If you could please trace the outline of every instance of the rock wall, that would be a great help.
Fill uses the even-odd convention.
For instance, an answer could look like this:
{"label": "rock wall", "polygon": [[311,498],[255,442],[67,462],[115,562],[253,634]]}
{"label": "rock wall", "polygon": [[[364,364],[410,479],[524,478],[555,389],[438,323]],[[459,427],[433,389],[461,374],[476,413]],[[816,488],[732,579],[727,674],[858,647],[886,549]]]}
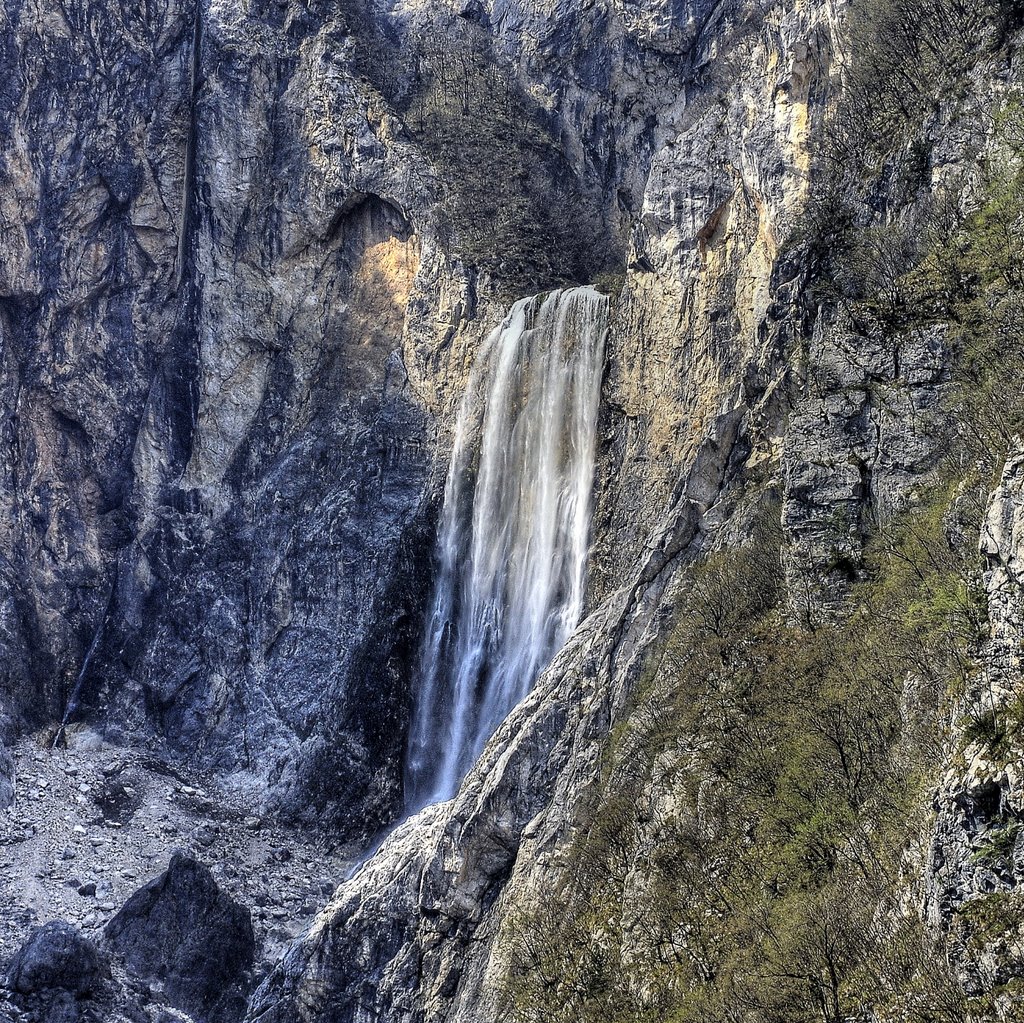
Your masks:
{"label": "rock wall", "polygon": [[[427,581],[433,498],[453,412],[477,342],[512,296],[543,286],[552,269],[472,268],[448,211],[471,184],[442,178],[448,165],[417,126],[428,63],[443,92],[457,61],[480,60],[542,141],[549,183],[572,225],[600,240],[575,273],[632,260],[610,352],[603,477],[632,483],[601,492],[594,599],[621,584],[678,488],[678,478],[710,422],[735,400],[741,366],[763,363],[749,386],[766,393],[776,376],[777,337],[759,338],[780,238],[806,187],[809,90],[821,74],[821,12],[748,11],[741,3],[644,10],[609,4],[596,18],[570,4],[335,9],[326,4],[184,4],[133,14],[112,3],[51,11],[11,1],[3,16],[16,68],[4,114],[14,145],[5,157],[0,192],[12,230],[2,269],[5,445],[4,581],[5,717],[11,729],[90,721],[114,737],[157,736],[167,749],[288,814],[329,812],[337,823],[367,835],[395,812],[408,693],[405,679]],[[721,104],[710,99],[731,72],[719,53],[761,69]],[[485,135],[491,107],[468,100],[452,130]],[[517,229],[542,220],[544,197],[513,220]],[[482,151],[497,162],[507,154],[493,140]],[[440,56],[421,41],[448,37]]]}
{"label": "rock wall", "polygon": [[[50,9],[12,0],[2,15],[13,68],[3,115],[13,145],[4,157],[0,193],[10,230],[2,266],[4,463],[3,557],[4,729],[88,723],[126,742],[155,736],[170,754],[251,793],[268,811],[329,817],[343,832],[366,836],[395,814],[409,695],[406,677],[428,579],[432,509],[452,416],[477,343],[511,297],[536,289],[565,269],[528,260],[473,268],[449,211],[471,184],[443,178],[447,159],[418,128],[430,66],[435,107],[459,61],[482,61],[490,81],[534,131],[548,175],[542,201],[512,213],[515,229],[543,224],[550,204],[601,239],[573,273],[616,264],[641,213],[651,160],[668,160],[688,101],[682,86],[696,60],[707,65],[722,33],[748,34],[745,16],[708,4],[645,12],[611,5],[596,18],[570,4],[337,9],[325,3],[177,4],[131,13],[112,3]],[[684,395],[664,376],[652,407],[631,408],[648,379],[615,382],[606,475],[640,463],[657,433],[658,489],[615,511],[608,491],[605,530],[639,518],[623,556],[598,577],[598,594],[618,585],[673,492],[673,474],[693,450],[668,444],[704,428],[649,427],[655,414],[673,422],[704,383],[693,376]],[[693,274],[698,233],[719,202],[703,180],[682,240],[636,247],[639,262],[667,258],[660,280]],[[668,316],[633,281],[624,299],[615,358],[635,359],[649,320]],[[491,107],[470,97],[454,122],[456,136],[485,135]],[[500,138],[483,146],[500,180]],[[678,309],[689,301],[684,283],[672,285]],[[675,343],[663,325],[658,362]],[[426,53],[421,41],[440,38],[450,45]]]}
{"label": "rock wall", "polygon": [[[169,1],[161,7],[5,0],[0,37],[13,72],[0,87],[6,148],[0,160],[0,434],[0,741],[34,728],[70,744],[88,726],[119,742],[150,745],[254,806],[361,844],[398,817],[412,666],[430,585],[434,519],[455,410],[478,342],[511,300],[565,280],[590,280],[613,293],[602,415],[588,619],[492,741],[455,799],[402,823],[352,876],[252,998],[252,1021],[497,1019],[505,927],[543,891],[574,810],[598,774],[601,744],[623,718],[666,629],[684,565],[744,532],[748,498],[779,491],[792,615],[810,625],[831,615],[863,568],[864,537],[931,482],[942,450],[950,352],[943,328],[887,336],[815,300],[799,235],[814,197],[816,143],[844,78],[839,0],[575,4],[574,0],[372,3]],[[968,743],[938,793],[939,824],[928,870],[928,917],[940,929],[968,898],[1011,890],[1021,875],[1016,831],[1011,862],[980,867],[974,853],[1007,833],[1019,809],[1017,775]],[[967,698],[981,717],[1013,704],[1020,630],[1016,571],[1021,467],[1014,454],[993,500],[983,543],[990,622],[984,690]],[[989,67],[963,95],[939,104],[927,123],[936,155],[921,195],[967,189],[985,141],[980,115],[1006,71]],[[971,976],[991,985],[995,952],[980,950]],[[862,224],[893,226],[884,194]],[[0,746],[0,806],[9,798],[7,755]]]}
{"label": "rock wall", "polygon": [[[2,717],[6,733],[47,724],[88,722],[126,741],[155,735],[170,753],[249,791],[268,809],[294,815],[327,813],[343,832],[368,836],[396,811],[408,700],[407,669],[428,579],[435,450],[468,369],[473,345],[502,308],[459,262],[439,225],[436,173],[385,96],[363,75],[364,49],[405,18],[319,4],[173,5],[132,14],[111,3],[57,9],[13,2],[4,7],[4,36],[14,68],[3,113],[9,138],[0,190],[10,231],[2,266],[4,464]],[[399,67],[400,39],[387,50]]]}
{"label": "rock wall", "polygon": [[171,5],[144,23],[128,12],[7,3],[2,14],[8,73],[2,110],[6,139],[1,188],[6,238],[2,260],[3,456],[4,701],[11,715],[27,714],[34,723],[60,716],[110,595],[113,562],[132,533],[126,473],[150,381],[169,342],[175,315],[174,291],[191,59],[190,11]]}
{"label": "rock wall", "polygon": [[393,712],[403,704],[390,647],[379,659],[370,624],[398,635],[412,609],[385,596],[394,578],[421,570],[405,536],[420,504],[430,464],[428,418],[409,393],[401,356],[405,312],[421,267],[421,240],[402,208],[414,204],[405,155],[374,137],[358,87],[338,70],[334,21],[218,5],[183,5],[132,14],[113,4],[80,8],[74,16],[13,3],[6,11],[27,91],[6,108],[17,145],[7,158],[3,193],[13,222],[27,235],[7,250],[4,338],[7,430],[11,438],[6,531],[10,715],[35,723],[86,718],[127,738],[153,731],[177,753],[262,790],[294,813],[345,776],[344,806],[365,802],[371,830],[396,800],[397,744],[347,698],[351,672]]}

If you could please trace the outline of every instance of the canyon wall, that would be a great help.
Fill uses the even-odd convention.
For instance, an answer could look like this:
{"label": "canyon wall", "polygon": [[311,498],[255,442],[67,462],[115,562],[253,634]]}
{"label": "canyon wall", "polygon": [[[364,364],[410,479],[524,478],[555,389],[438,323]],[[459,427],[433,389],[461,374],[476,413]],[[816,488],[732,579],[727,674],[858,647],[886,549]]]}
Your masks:
{"label": "canyon wall", "polygon": [[[574,0],[336,3],[319,0],[59,4],[6,0],[1,21],[9,67],[0,111],[9,144],[0,159],[4,246],[0,254],[0,741],[35,731],[59,746],[92,729],[114,742],[153,749],[270,816],[322,832],[358,851],[401,818],[403,765],[417,660],[434,573],[434,537],[455,419],[477,349],[515,299],[567,284],[591,284],[611,297],[600,412],[589,581],[583,623],[489,743],[454,798],[403,821],[350,877],[251,997],[251,1021],[480,1021],[502,1018],[517,931],[563,873],[590,801],[608,778],[608,749],[649,693],[701,563],[751,544],[768,508],[785,589],[778,626],[820,630],[844,616],[851,589],[870,575],[871,539],[946,479],[955,355],[950,315],[907,326],[880,311],[892,281],[856,289],[827,260],[840,247],[832,213],[858,238],[923,235],[947,204],[963,217],[984,200],[984,178],[1002,130],[994,110],[1018,89],[1017,22],[1000,22],[1000,40],[949,72],[957,85],[905,112],[914,137],[860,181],[837,170],[827,141],[850,90],[849,4],[825,0],[577,4]],[[947,707],[934,808],[906,862],[906,898],[937,931],[957,933],[951,915],[972,898],[1013,889],[1024,868],[979,869],[974,853],[1017,820],[1019,790],[1012,755],[972,749],[962,722],[1015,707],[1020,610],[1017,587],[1020,458],[1012,456],[989,503],[989,480],[962,478],[985,505],[983,594],[992,632],[974,646],[986,684]],[[966,983],[979,993],[1016,976],[983,941]],[[899,254],[874,249],[867,278],[891,258],[901,274],[916,265],[910,241]],[[645,801],[682,806],[681,793],[650,785]],[[648,852],[659,844],[653,814],[641,827]],[[9,766],[0,752],[0,800],[10,797]]]}

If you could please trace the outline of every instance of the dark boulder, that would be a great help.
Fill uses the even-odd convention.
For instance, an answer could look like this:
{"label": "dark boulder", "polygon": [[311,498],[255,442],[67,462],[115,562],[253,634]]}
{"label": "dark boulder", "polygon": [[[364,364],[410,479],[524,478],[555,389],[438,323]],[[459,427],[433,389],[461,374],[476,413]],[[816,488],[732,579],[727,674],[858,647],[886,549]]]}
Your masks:
{"label": "dark boulder", "polygon": [[160,984],[169,1003],[191,1015],[199,1023],[226,1023],[241,1016],[255,949],[255,940],[249,911],[220,890],[208,868],[182,853],[175,853],[166,872],[137,891],[106,926],[106,940],[130,973],[140,980]]}
{"label": "dark boulder", "polygon": [[98,948],[71,925],[60,920],[34,929],[28,939],[15,955],[8,970],[7,986],[19,995],[45,995],[49,993],[68,992],[77,996],[86,996],[98,991],[109,972],[106,961]]}
{"label": "dark boulder", "polygon": [[100,810],[104,819],[121,823],[128,823],[143,802],[141,791],[143,783],[136,771],[105,777],[98,789],[94,792],[93,799]]}

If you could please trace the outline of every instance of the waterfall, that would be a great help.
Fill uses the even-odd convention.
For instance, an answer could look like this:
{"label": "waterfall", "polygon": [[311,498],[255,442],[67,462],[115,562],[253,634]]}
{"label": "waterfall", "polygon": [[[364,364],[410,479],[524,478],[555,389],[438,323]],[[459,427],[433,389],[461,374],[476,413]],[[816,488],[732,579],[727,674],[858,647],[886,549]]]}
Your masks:
{"label": "waterfall", "polygon": [[437,578],[420,659],[406,770],[407,799],[413,809],[453,795],[461,779],[501,721],[529,691],[537,677],[579,622],[584,598],[599,397],[609,300],[592,288],[576,288],[520,300],[484,342],[474,364],[458,415],[437,540]]}

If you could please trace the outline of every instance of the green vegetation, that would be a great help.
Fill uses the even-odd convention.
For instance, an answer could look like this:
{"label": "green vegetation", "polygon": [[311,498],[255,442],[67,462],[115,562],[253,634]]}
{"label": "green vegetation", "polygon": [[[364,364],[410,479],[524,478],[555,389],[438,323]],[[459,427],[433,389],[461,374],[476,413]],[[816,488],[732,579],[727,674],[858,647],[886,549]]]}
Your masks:
{"label": "green vegetation", "polygon": [[[1020,995],[1020,981],[999,982],[989,995],[968,997],[947,961],[946,937],[928,931],[917,912],[933,795],[950,733],[977,675],[976,655],[986,627],[975,546],[983,502],[1013,437],[1024,430],[1024,115],[1013,92],[997,102],[984,129],[983,177],[965,213],[957,189],[932,194],[926,184],[931,156],[923,127],[943,96],[955,102],[972,67],[997,52],[1017,5],[936,0],[854,0],[850,12],[852,68],[848,100],[837,114],[828,171],[796,247],[804,258],[814,302],[895,347],[912,332],[936,331],[953,373],[948,386],[946,455],[933,487],[904,513],[876,526],[840,619],[795,625],[780,563],[779,508],[766,496],[743,548],[714,554],[694,567],[678,595],[675,623],[633,705],[608,742],[598,782],[577,807],[552,898],[508,921],[505,1013],[517,1023],[836,1023],[853,1019],[929,1023],[1019,1018],[1020,1006],[996,1009],[995,996]],[[993,896],[955,919],[968,956],[1017,930],[1017,903]],[[993,756],[1007,756],[1024,730],[1024,701],[961,723],[967,741],[984,741]],[[975,862],[999,870],[1012,854],[1021,824],[1008,816],[989,829]],[[884,218],[864,212],[884,190],[893,207]],[[851,139],[880,140],[848,163]]]}
{"label": "green vegetation", "polygon": [[[847,13],[846,69],[843,100],[835,118],[828,157],[846,173],[870,175],[896,163],[906,184],[919,180],[927,164],[926,146],[919,134],[922,121],[942,105],[963,95],[966,82],[979,59],[997,50],[1020,18],[1019,5],[1006,0],[851,0]],[[891,189],[891,178],[884,183]]]}
{"label": "green vegetation", "polygon": [[994,861],[999,863],[1008,861],[1012,857],[1013,850],[1021,825],[1019,821],[1013,820],[1000,827],[995,828],[982,846],[974,855],[977,862]]}
{"label": "green vegetation", "polygon": [[[950,722],[949,692],[962,688],[972,665],[961,655],[980,625],[963,565],[945,538],[943,514],[951,495],[944,489],[931,495],[927,508],[894,524],[871,548],[872,578],[855,586],[849,619],[808,633],[789,624],[782,609],[777,507],[767,506],[751,543],[739,551],[713,556],[694,570],[681,596],[677,624],[657,670],[608,749],[602,781],[581,809],[574,842],[562,866],[562,888],[550,905],[514,923],[510,1015],[517,1020],[687,1021],[846,1019],[868,1004],[901,1020],[962,1020],[964,1002],[919,923],[896,910],[903,890],[903,856],[924,825],[928,788],[939,763],[941,735]],[[928,993],[928,1009],[916,1005],[918,991]]]}

